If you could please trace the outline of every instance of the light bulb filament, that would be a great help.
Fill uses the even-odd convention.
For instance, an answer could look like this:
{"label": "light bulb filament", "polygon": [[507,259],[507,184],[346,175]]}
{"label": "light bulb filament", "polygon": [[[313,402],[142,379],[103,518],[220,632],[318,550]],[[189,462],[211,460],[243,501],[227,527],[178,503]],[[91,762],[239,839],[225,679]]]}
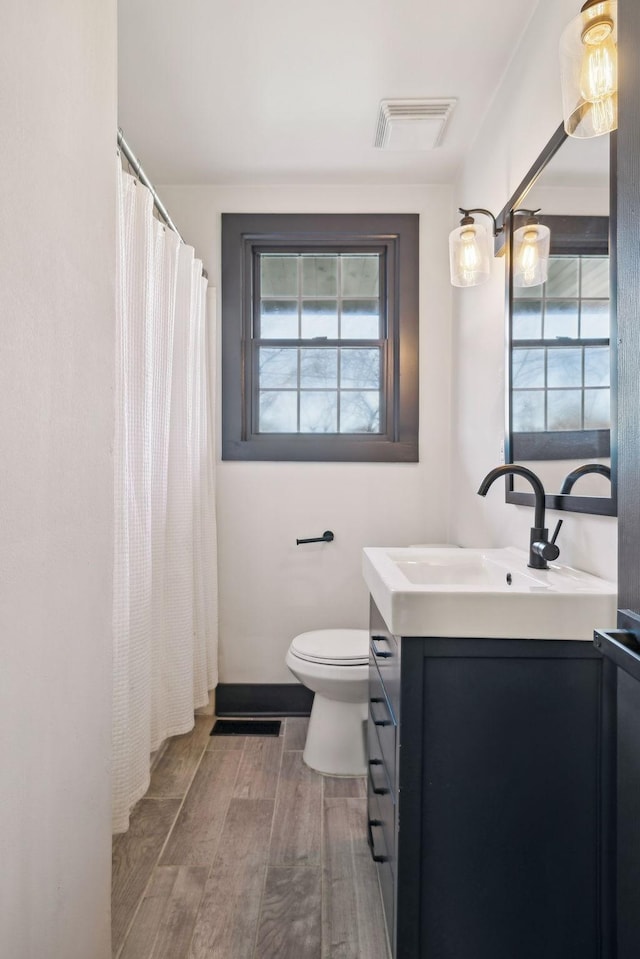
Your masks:
{"label": "light bulb filament", "polygon": [[537,232],[534,230],[529,230],[524,233],[519,259],[520,270],[523,280],[523,285],[528,286],[533,285],[536,281],[539,268],[539,256],[537,246]]}
{"label": "light bulb filament", "polygon": [[460,271],[464,279],[468,282],[472,281],[481,264],[482,257],[477,243],[475,230],[471,229],[465,229],[460,235],[461,242],[460,253]]}
{"label": "light bulb filament", "polygon": [[580,81],[580,90],[584,99],[590,102],[596,102],[615,93],[617,84],[616,69],[616,49],[613,37],[613,22],[607,18],[601,18],[588,26],[582,34],[584,53]]}

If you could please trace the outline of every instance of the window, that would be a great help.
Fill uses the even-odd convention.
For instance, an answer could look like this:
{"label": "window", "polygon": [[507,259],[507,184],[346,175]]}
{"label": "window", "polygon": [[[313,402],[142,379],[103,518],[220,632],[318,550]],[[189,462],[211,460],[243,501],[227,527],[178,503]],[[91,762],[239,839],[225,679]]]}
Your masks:
{"label": "window", "polygon": [[418,461],[418,215],[265,215],[222,214],[223,459],[362,461]]}
{"label": "window", "polygon": [[512,303],[511,408],[514,459],[567,458],[569,454],[577,456],[609,455],[610,397],[610,348],[609,257],[601,253],[563,252],[550,257],[547,282],[540,287],[515,289]]}

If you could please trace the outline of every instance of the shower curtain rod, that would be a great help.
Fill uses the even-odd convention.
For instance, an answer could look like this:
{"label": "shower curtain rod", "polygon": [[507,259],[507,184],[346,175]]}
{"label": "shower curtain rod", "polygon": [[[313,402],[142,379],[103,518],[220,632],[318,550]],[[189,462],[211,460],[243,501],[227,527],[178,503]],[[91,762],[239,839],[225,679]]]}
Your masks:
{"label": "shower curtain rod", "polygon": [[117,145],[126,158],[133,170],[135,177],[141,181],[151,192],[154,204],[158,212],[164,221],[171,230],[176,233],[181,242],[184,242],[183,238],[169,215],[153,185],[143,169],[141,163],[137,158],[128,144],[120,127],[117,136]]}
{"label": "shower curtain rod", "polygon": [[[158,212],[166,224],[178,237],[181,242],[185,242],[179,231],[172,220],[153,185],[144,171],[140,162],[125,139],[122,129],[118,128],[117,143],[118,147],[124,155],[131,167],[136,178],[140,180],[149,190],[152,196],[154,204]],[[202,271],[203,277],[208,278],[208,274],[203,266]]]}

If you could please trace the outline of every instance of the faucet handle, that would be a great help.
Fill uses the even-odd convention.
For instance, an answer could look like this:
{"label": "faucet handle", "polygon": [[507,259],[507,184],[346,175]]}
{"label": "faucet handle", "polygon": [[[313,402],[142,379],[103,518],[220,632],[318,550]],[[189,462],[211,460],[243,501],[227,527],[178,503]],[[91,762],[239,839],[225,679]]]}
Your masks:
{"label": "faucet handle", "polygon": [[542,531],[544,538],[533,542],[531,548],[533,552],[543,560],[545,564],[549,561],[557,559],[560,553],[559,547],[555,543],[563,522],[563,520],[559,520],[557,524],[550,542],[546,540],[547,533],[546,529]]}
{"label": "faucet handle", "polygon": [[556,540],[563,524],[563,519],[560,519],[557,524],[550,542],[551,545],[555,545]]}

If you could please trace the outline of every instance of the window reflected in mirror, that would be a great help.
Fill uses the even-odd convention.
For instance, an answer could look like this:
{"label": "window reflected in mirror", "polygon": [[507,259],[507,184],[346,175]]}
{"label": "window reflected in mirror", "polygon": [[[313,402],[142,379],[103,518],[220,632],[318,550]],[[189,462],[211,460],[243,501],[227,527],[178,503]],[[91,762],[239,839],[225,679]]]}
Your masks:
{"label": "window reflected in mirror", "polygon": [[551,256],[548,279],[542,286],[514,288],[512,328],[512,426],[514,434],[526,432],[608,430],[610,425],[609,288],[609,257],[595,256]]}
{"label": "window reflected in mirror", "polygon": [[[514,272],[508,281],[508,408],[506,446],[507,461],[529,466],[541,477],[550,508],[615,514],[615,466],[611,460],[612,415],[616,360],[612,316],[612,262],[609,255],[609,214],[611,187],[609,173],[610,138],[587,141],[562,139],[562,130],[558,130],[510,201],[508,219],[510,260],[513,264],[513,237],[528,211],[537,211],[537,220],[550,229],[550,252],[546,282],[536,286],[516,285]],[[529,503],[531,492],[516,478],[507,481],[507,502]]]}
{"label": "window reflected in mirror", "polygon": [[511,306],[511,447],[514,462],[609,456],[610,447],[610,266],[608,252],[608,217],[550,216],[543,219],[551,229],[551,252],[546,283],[533,287],[513,287]]}

